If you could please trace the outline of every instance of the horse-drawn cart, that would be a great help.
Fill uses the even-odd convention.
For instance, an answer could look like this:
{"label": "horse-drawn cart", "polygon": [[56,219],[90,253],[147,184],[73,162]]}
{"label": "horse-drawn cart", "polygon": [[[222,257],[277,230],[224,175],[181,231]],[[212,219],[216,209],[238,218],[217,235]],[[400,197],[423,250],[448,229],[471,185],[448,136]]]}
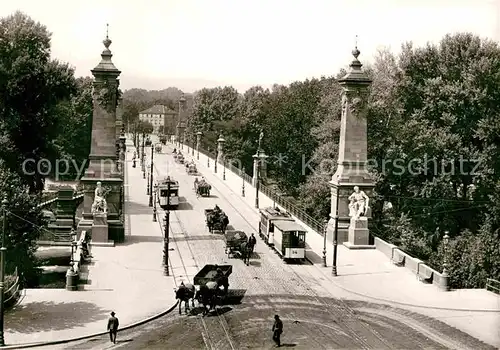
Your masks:
{"label": "horse-drawn cart", "polygon": [[206,223],[210,233],[214,233],[215,231],[219,231],[224,234],[228,224],[229,224],[229,220],[226,214],[222,210],[218,209],[205,209]]}
{"label": "horse-drawn cart", "polygon": [[195,192],[198,196],[209,197],[210,195],[211,185],[206,182],[205,180],[200,180],[202,181],[195,181],[194,184],[194,188]]}
{"label": "horse-drawn cart", "polygon": [[[194,276],[193,281],[194,285],[199,287],[195,297],[204,306],[204,310],[203,314],[206,315],[211,310],[215,310],[216,306],[223,297],[227,296],[229,284],[229,277],[232,272],[232,265],[214,265],[210,264],[205,266]],[[221,287],[223,287],[223,291],[221,291]]]}
{"label": "horse-drawn cart", "polygon": [[180,152],[175,156],[174,157],[174,158],[177,163],[184,164],[185,160],[184,161],[184,156]]}
{"label": "horse-drawn cart", "polygon": [[228,257],[231,255],[235,256],[235,253],[237,253],[241,256],[246,253],[248,238],[246,234],[242,231],[230,230],[225,232],[224,236],[225,246],[225,253],[227,253]]}
{"label": "horse-drawn cart", "polygon": [[188,174],[189,175],[197,175],[198,173],[196,165],[195,166],[194,162],[193,162],[186,164],[186,171]]}

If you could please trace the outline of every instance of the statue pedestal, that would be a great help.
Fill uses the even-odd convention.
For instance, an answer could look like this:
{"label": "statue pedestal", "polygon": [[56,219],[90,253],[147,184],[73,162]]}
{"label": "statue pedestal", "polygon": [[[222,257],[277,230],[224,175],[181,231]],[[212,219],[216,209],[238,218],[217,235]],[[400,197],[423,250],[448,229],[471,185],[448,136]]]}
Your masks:
{"label": "statue pedestal", "polygon": [[107,213],[93,213],[93,222],[91,230],[91,235],[92,239],[91,244],[94,246],[114,246],[114,242],[109,240],[109,233],[108,226]]}
{"label": "statue pedestal", "polygon": [[344,246],[350,249],[375,249],[375,245],[370,245],[369,242],[368,217],[359,217],[358,219],[351,218],[350,225],[348,229],[348,242],[344,242]]}

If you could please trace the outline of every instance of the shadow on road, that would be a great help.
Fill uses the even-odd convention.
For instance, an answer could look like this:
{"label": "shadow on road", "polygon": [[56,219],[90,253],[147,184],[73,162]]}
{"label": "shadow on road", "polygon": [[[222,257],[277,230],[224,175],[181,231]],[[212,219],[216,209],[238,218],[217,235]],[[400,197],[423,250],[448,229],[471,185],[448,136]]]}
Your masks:
{"label": "shadow on road", "polygon": [[36,333],[34,332],[65,330],[81,326],[84,324],[106,319],[110,310],[102,309],[95,304],[88,302],[54,303],[53,302],[34,302],[30,303],[18,305],[5,313],[5,327],[7,331],[23,333]]}
{"label": "shadow on road", "polygon": [[187,201],[185,197],[179,197],[179,204],[177,208],[177,210],[192,210],[193,208],[193,206],[188,202]]}
{"label": "shadow on road", "polygon": [[152,242],[163,242],[163,237],[159,236],[148,236],[132,235],[130,236],[126,236],[125,241],[126,242],[114,244],[117,246],[126,246],[139,243]]}

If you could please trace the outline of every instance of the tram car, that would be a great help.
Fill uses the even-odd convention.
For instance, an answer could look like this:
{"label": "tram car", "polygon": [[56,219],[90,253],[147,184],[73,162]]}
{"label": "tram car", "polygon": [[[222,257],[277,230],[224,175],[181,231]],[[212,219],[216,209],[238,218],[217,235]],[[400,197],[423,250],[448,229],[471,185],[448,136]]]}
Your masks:
{"label": "tram car", "polygon": [[281,256],[285,260],[305,260],[305,240],[306,230],[294,221],[282,220],[278,220],[273,223],[274,227],[274,248]]}
{"label": "tram car", "polygon": [[278,220],[282,220],[295,221],[290,214],[284,211],[282,211],[278,208],[269,207],[260,210],[260,217],[261,219],[259,225],[259,236],[270,246],[274,245],[274,222]]}
{"label": "tram car", "polygon": [[179,183],[173,179],[169,177],[165,177],[157,181],[157,196],[159,205],[162,209],[167,210],[168,204],[173,208],[177,208],[179,205]]}
{"label": "tram car", "polygon": [[306,231],[301,225],[297,224],[290,214],[277,208],[270,207],[260,210],[261,218],[259,225],[259,235],[268,245],[273,247],[284,260],[301,260],[305,259],[305,239]]}

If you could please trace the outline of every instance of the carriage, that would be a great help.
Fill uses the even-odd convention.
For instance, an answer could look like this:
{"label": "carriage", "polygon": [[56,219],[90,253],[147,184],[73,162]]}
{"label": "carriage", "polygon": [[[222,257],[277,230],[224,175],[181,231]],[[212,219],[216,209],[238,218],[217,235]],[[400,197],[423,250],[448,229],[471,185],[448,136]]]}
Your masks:
{"label": "carriage", "polygon": [[[229,284],[229,277],[232,272],[232,265],[213,265],[209,264],[204,266],[193,278],[193,283],[198,289],[195,296],[198,301],[204,305],[204,315],[208,314],[209,310],[214,310],[220,299],[227,296]],[[210,306],[208,311],[205,306]],[[222,286],[223,290],[220,290]]]}
{"label": "carriage", "polygon": [[244,246],[248,242],[248,238],[246,234],[242,231],[234,230],[229,230],[225,232],[224,236],[225,248],[225,252],[229,258],[231,254],[234,258],[236,252],[241,256],[246,252],[242,252]]}
{"label": "carriage", "polygon": [[155,146],[155,149],[156,153],[161,153],[162,149],[162,145],[161,143],[157,143]]}
{"label": "carriage", "polygon": [[182,282],[178,289],[174,289],[177,299],[179,299],[179,314],[181,314],[181,305],[184,301],[186,315],[188,314],[189,308],[189,302],[190,300],[194,309],[194,299],[197,299],[200,304],[203,304],[203,315],[209,314],[210,310],[215,310],[216,305],[221,303],[219,301],[228,294],[229,281],[229,277],[232,272],[232,265],[213,265],[209,264],[204,266],[193,278],[193,284],[189,283],[185,285]]}
{"label": "carriage", "polygon": [[197,181],[195,179],[194,185],[194,189],[196,194],[199,196],[209,197],[210,195],[211,185],[206,182],[205,180]]}
{"label": "carriage", "polygon": [[306,231],[303,227],[296,223],[292,216],[288,213],[282,211],[278,208],[272,208],[271,207],[260,210],[261,218],[259,225],[259,234],[264,241],[275,249],[282,258],[286,260],[305,259],[305,239]]}
{"label": "carriage", "polygon": [[198,173],[196,165],[192,162],[188,164],[186,164],[186,171],[188,174],[189,175],[197,175]]}
{"label": "carriage", "polygon": [[179,152],[180,153],[176,153],[178,154],[174,156],[174,158],[177,163],[184,164],[185,160],[183,154]]}
{"label": "carriage", "polygon": [[214,209],[205,209],[206,223],[210,233],[214,233],[215,231],[219,231],[224,234],[228,224],[229,224],[229,220],[226,214],[221,210],[218,211]]}

